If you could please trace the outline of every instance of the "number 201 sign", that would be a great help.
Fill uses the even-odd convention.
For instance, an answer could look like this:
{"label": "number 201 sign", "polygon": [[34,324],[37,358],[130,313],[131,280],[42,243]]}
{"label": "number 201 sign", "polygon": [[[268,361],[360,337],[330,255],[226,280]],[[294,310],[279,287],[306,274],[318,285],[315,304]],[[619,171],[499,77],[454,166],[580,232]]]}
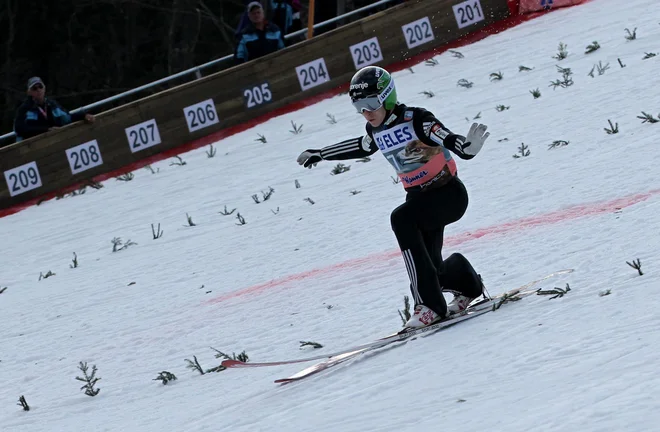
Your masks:
{"label": "number 201 sign", "polygon": [[468,0],[453,6],[453,11],[459,28],[463,28],[480,21],[484,20],[483,10],[479,0]]}

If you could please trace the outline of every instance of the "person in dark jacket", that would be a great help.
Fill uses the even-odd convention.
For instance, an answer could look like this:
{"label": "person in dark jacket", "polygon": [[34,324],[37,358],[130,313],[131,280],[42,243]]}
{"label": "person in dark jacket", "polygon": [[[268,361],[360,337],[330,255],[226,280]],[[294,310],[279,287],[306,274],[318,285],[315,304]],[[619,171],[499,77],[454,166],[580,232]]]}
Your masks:
{"label": "person in dark jacket", "polygon": [[33,77],[28,80],[27,89],[28,98],[24,102],[19,108],[15,117],[14,128],[17,142],[39,135],[53,129],[58,128],[77,121],[82,120],[88,123],[93,123],[95,119],[93,115],[82,113],[71,114],[59,105],[55,100],[46,98],[45,94],[46,90],[45,85],[40,77]]}
{"label": "person in dark jacket", "polygon": [[237,63],[243,63],[263,56],[284,48],[284,43],[280,29],[275,25],[267,21],[264,17],[264,13],[262,5],[257,0],[249,3],[247,8],[250,24],[241,32],[236,49],[235,58]]}

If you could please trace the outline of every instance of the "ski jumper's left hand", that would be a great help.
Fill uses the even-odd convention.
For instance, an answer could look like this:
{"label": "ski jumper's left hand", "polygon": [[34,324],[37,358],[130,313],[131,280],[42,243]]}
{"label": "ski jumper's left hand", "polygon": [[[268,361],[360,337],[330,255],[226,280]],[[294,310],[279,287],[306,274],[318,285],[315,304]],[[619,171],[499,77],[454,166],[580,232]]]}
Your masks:
{"label": "ski jumper's left hand", "polygon": [[487,126],[483,124],[473,123],[469,131],[463,144],[459,144],[461,152],[468,156],[474,157],[481,149],[486,139],[487,139],[490,133],[486,132]]}

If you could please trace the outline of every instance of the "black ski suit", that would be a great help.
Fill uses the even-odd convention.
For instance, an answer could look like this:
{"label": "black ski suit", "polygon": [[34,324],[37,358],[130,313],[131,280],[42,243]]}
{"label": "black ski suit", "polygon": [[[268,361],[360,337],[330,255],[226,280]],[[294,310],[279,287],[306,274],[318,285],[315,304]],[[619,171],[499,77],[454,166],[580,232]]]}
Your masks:
{"label": "black ski suit", "polygon": [[443,236],[445,226],[459,220],[466,211],[468,200],[466,188],[457,176],[456,165],[449,150],[465,160],[474,157],[461,152],[465,138],[450,131],[430,112],[424,109],[397,104],[381,126],[375,128],[367,123],[365,136],[345,141],[321,149],[321,158],[328,160],[341,160],[365,157],[380,150],[394,167],[407,193],[405,202],[391,213],[391,224],[399,244],[411,282],[411,291],[416,304],[423,304],[441,316],[447,316],[447,305],[441,291],[451,291],[470,297],[476,297],[482,293],[482,282],[469,262],[462,254],[453,254],[445,261],[442,257]]}

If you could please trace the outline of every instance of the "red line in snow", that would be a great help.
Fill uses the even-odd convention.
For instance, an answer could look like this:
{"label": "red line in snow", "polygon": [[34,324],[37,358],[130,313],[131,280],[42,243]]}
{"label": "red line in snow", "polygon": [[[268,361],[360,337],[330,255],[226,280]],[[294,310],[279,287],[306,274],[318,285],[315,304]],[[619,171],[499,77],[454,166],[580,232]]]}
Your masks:
{"label": "red line in snow", "polygon": [[[578,205],[548,213],[507,222],[447,237],[445,241],[445,246],[454,246],[462,244],[474,239],[491,236],[518,233],[526,229],[551,225],[588,216],[593,216],[616,211],[641,202],[660,194],[660,189],[655,189],[650,191],[631,195],[611,200]],[[365,257],[335,264],[325,267],[287,276],[256,285],[244,288],[221,295],[207,301],[208,304],[220,303],[232,299],[252,295],[259,295],[272,289],[334,273],[371,267],[385,260],[395,258],[401,254],[398,250],[373,254]]]}

